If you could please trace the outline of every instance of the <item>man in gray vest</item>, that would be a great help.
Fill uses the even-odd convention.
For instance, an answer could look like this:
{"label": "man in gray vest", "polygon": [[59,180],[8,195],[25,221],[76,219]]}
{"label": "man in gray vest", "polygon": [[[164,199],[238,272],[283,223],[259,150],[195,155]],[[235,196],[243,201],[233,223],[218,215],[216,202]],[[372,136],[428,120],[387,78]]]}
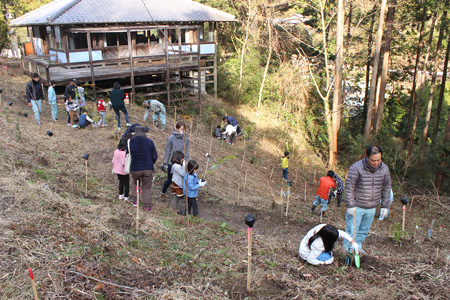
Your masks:
{"label": "man in gray vest", "polygon": [[159,117],[161,124],[161,131],[164,131],[166,126],[166,110],[163,104],[157,100],[145,100],[143,103],[144,107],[146,107],[146,111],[145,113],[143,122],[145,122],[147,119],[150,113],[153,113],[153,119],[154,123],[158,128],[158,117]]}

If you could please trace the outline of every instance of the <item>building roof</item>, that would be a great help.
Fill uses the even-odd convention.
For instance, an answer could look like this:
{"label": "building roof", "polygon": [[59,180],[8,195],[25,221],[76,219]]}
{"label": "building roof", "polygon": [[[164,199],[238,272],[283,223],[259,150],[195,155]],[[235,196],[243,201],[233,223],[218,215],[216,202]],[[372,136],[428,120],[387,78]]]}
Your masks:
{"label": "building roof", "polygon": [[140,23],[193,22],[225,22],[236,21],[234,16],[191,0],[55,0],[16,19],[12,20],[10,24],[14,26],[48,25],[91,24]]}

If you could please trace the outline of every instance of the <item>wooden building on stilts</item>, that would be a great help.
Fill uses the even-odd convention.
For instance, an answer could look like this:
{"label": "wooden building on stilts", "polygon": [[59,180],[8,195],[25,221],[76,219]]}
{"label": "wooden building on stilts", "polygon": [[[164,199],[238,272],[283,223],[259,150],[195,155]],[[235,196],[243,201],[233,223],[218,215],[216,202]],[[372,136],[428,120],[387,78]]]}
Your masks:
{"label": "wooden building on stilts", "polygon": [[27,27],[31,42],[22,58],[23,71],[28,74],[38,73],[45,82],[54,81],[59,85],[66,85],[72,78],[92,84],[94,95],[112,90],[111,81],[120,80],[122,89],[131,94],[149,98],[167,99],[167,104],[171,105],[190,100],[200,100],[201,93],[206,91],[206,85],[212,86],[215,93],[217,92],[217,27],[220,22],[235,22],[235,17],[229,14],[190,0],[55,0],[12,21],[11,26]]}

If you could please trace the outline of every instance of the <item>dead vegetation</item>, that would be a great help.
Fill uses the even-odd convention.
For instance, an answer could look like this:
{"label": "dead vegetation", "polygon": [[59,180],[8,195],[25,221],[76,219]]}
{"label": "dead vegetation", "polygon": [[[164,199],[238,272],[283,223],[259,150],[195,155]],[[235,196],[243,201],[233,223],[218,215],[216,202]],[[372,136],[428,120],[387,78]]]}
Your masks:
{"label": "dead vegetation", "polygon": [[[252,139],[246,142],[245,160],[243,141],[232,147],[213,139],[210,166],[229,154],[235,157],[222,163],[207,175],[208,183],[199,198],[201,219],[188,220],[171,212],[168,208],[169,199],[154,199],[155,209],[149,214],[141,213],[140,234],[134,235],[135,207],[116,199],[116,179],[111,173],[110,161],[117,142],[111,127],[100,129],[74,130],[65,126],[65,112],[61,113],[58,123],[49,123],[49,107],[44,105],[44,122],[40,129],[34,123],[34,118],[25,104],[21,92],[27,79],[22,76],[7,77],[5,73],[0,85],[5,89],[0,115],[0,285],[0,299],[32,299],[33,294],[26,268],[33,267],[40,299],[246,299],[379,299],[447,299],[449,292],[449,266],[448,197],[436,198],[432,193],[416,196],[407,213],[406,235],[401,235],[397,225],[401,223],[401,205],[394,201],[389,219],[382,222],[375,219],[365,246],[367,254],[361,257],[361,269],[344,266],[341,244],[335,248],[335,264],[319,268],[304,264],[297,258],[297,249],[303,235],[320,221],[308,212],[316,186],[313,177],[321,177],[324,170],[316,156],[301,146],[301,135],[282,136],[276,127],[270,128],[268,114],[244,110],[242,124],[254,120]],[[297,170],[297,182],[292,189],[289,218],[283,217],[271,209],[272,199],[280,194],[280,170],[277,166],[283,144],[289,138],[297,140],[296,149],[290,164],[290,178],[294,180]],[[205,167],[210,143],[210,119],[195,119],[191,141],[191,155]],[[248,211],[257,218],[254,231],[252,294],[246,292],[246,274],[247,242],[243,218]],[[344,229],[345,207],[336,208],[334,201],[330,206],[327,222]],[[152,127],[148,136],[154,140],[160,157],[169,131],[162,133]],[[88,187],[88,196],[85,195],[83,153],[90,153]],[[153,195],[157,197],[165,175],[157,169]],[[141,108],[132,107],[130,115],[134,121],[141,120]],[[436,220],[431,240],[427,238],[431,218]],[[236,203],[238,183],[240,188],[240,204]],[[10,110],[4,103],[10,100],[15,101]],[[48,129],[56,134],[50,138],[45,134]],[[304,181],[309,189],[304,200]],[[22,116],[24,112],[30,113],[28,120]],[[202,167],[199,172],[202,177],[205,171]],[[199,135],[195,133],[199,121]],[[216,101],[223,111],[225,106]],[[248,177],[244,188],[246,169]],[[273,177],[269,179],[273,167]]]}

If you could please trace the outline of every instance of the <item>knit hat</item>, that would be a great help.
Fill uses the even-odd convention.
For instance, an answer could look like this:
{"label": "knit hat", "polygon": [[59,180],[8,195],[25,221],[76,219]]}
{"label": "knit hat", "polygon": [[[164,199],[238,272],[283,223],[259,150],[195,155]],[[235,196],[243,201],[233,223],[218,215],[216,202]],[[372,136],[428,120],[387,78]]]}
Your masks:
{"label": "knit hat", "polygon": [[145,131],[145,127],[141,126],[137,126],[135,129],[134,136],[139,136],[146,137]]}
{"label": "knit hat", "polygon": [[145,105],[149,104],[149,101],[148,100],[144,100],[143,103],[143,105]]}

